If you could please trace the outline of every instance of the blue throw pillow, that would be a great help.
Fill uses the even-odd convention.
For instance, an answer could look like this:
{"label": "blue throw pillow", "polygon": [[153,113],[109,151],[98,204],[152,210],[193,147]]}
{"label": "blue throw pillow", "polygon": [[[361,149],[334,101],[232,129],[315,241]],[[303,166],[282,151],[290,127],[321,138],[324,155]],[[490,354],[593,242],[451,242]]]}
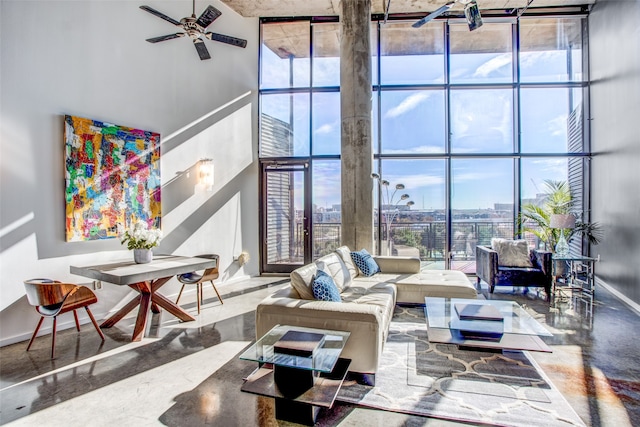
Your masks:
{"label": "blue throw pillow", "polygon": [[379,267],[373,258],[365,249],[356,252],[351,252],[351,256],[353,261],[363,275],[367,276],[371,276],[381,271]]}
{"label": "blue throw pillow", "polygon": [[334,281],[330,275],[321,270],[318,270],[314,279],[312,286],[312,291],[315,299],[318,300],[328,301],[341,302],[341,299],[339,291]]}

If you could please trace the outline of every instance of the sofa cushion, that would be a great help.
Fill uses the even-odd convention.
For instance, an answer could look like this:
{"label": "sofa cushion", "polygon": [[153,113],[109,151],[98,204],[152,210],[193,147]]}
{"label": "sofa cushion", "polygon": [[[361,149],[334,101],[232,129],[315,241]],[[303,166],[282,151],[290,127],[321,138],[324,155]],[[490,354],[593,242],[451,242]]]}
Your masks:
{"label": "sofa cushion", "polygon": [[345,265],[349,273],[351,280],[358,276],[358,271],[351,257],[351,253],[350,249],[346,246],[342,246],[336,249],[336,253],[338,254]]}
{"label": "sofa cushion", "polygon": [[332,278],[336,286],[340,292],[349,287],[351,281],[351,277],[348,269],[339,255],[333,252],[320,258],[313,263],[307,264],[293,271],[290,275],[292,287],[296,290],[302,299],[315,300],[313,293],[312,284],[318,270],[322,270]]}
{"label": "sofa cushion", "polygon": [[347,267],[340,256],[337,253],[333,252],[318,259],[315,263],[318,269],[322,270],[330,275],[335,283],[335,284],[340,292],[349,287],[351,280],[351,275]]}
{"label": "sofa cushion", "polygon": [[315,299],[325,301],[341,302],[340,292],[334,282],[330,275],[321,270],[318,270],[312,285],[312,289]]}
{"label": "sofa cushion", "polygon": [[498,253],[498,266],[515,267],[533,267],[530,257],[528,245],[525,240],[510,240],[498,238],[493,238],[491,241],[492,248]]}
{"label": "sofa cushion", "polygon": [[361,250],[356,252],[351,252],[351,257],[354,263],[358,268],[361,273],[365,276],[371,276],[379,272],[380,272],[380,268],[373,258],[365,249]]}

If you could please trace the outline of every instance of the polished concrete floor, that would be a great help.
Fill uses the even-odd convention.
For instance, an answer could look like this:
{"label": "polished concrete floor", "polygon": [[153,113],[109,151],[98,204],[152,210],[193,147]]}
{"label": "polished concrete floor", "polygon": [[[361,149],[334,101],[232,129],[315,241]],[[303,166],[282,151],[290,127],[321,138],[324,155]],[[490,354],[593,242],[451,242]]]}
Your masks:
{"label": "polished concrete floor", "polygon": [[[243,377],[255,368],[252,363],[238,360],[238,354],[254,340],[254,308],[260,300],[285,284],[283,278],[263,277],[218,287],[225,301],[222,305],[213,295],[213,290],[205,288],[205,306],[195,322],[180,323],[168,313],[154,315],[146,337],[140,342],[130,343],[133,319],[125,319],[112,328],[104,330],[107,340],[102,344],[92,325],[85,325],[80,334],[73,329],[59,332],[55,360],[49,359],[50,337],[44,336],[37,339],[31,351],[25,352],[26,342],[0,348],[0,424],[35,426],[136,426],[157,425],[180,426],[288,426],[292,424],[275,420],[272,400],[240,392]],[[503,287],[492,294],[482,291],[486,298],[513,299],[522,305],[555,335],[544,340],[554,349],[552,354],[530,353],[588,426],[640,426],[640,331],[640,315],[603,288],[598,288],[592,316],[579,301],[559,296],[549,303],[539,293],[518,288]],[[458,423],[363,408],[337,403],[333,408],[320,413],[318,426],[451,426]],[[195,293],[184,295],[181,304],[196,315]]]}

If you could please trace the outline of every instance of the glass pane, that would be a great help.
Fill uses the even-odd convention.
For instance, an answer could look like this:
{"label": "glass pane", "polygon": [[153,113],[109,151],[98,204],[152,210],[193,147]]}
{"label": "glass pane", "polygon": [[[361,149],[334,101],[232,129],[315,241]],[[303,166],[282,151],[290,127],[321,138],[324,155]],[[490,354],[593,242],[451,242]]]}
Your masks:
{"label": "glass pane", "polygon": [[314,260],[335,250],[340,246],[341,238],[341,164],[339,160],[328,160],[326,161],[314,161],[312,169],[312,203],[313,253]]}
{"label": "glass pane", "polygon": [[[404,256],[419,256],[428,269],[444,269],[446,234],[445,221],[446,217],[445,186],[445,159],[433,160],[386,160],[382,162],[381,180],[389,181],[389,185],[382,185],[381,200],[382,229],[380,247],[380,253]],[[379,188],[377,180],[374,190],[377,197]],[[405,188],[396,189],[396,185],[401,185]],[[378,218],[377,209],[373,215]]]}
{"label": "glass pane", "polygon": [[412,28],[412,23],[388,23],[381,27],[381,83],[385,85],[398,84],[444,83],[444,38],[443,23],[433,21],[419,28]]}
{"label": "glass pane", "polygon": [[413,91],[382,91],[381,108],[381,119],[382,147],[383,153],[444,153],[446,137],[445,130],[445,109],[444,92],[440,90],[417,90]]}
{"label": "glass pane", "polygon": [[523,88],[520,93],[521,103],[521,144],[523,152],[550,153],[561,153],[570,151],[569,147],[572,146],[573,151],[581,151],[583,136],[582,98],[581,91],[567,88]]}
{"label": "glass pane", "polygon": [[450,95],[451,113],[451,148],[454,153],[498,153],[513,152],[513,89],[478,89],[476,90],[452,90]]}
{"label": "glass pane", "polygon": [[261,138],[260,155],[264,157],[309,156],[309,94],[289,94],[267,95],[262,94],[261,99]]}
{"label": "glass pane", "polygon": [[304,182],[304,171],[269,171],[266,175],[267,192],[266,197],[266,228],[267,264],[304,264],[304,237],[303,230]]}
{"label": "glass pane", "polygon": [[340,27],[339,23],[325,23],[323,24],[313,24],[313,87],[334,86],[340,86]]}
{"label": "glass pane", "polygon": [[[537,210],[541,208],[550,215],[550,210],[545,205],[547,194],[550,190],[544,181],[568,182],[576,212],[581,212],[584,167],[582,158],[572,158],[530,158],[522,159],[521,168],[522,179],[521,183],[522,203],[521,209],[524,214],[531,213],[537,217]],[[544,241],[537,236],[534,231],[541,229],[535,221],[526,221],[523,226],[531,230],[524,233],[524,237],[532,248],[552,250],[554,248],[547,247]],[[582,247],[581,239],[575,238],[569,240],[572,252],[576,249],[576,253],[580,254]]]}
{"label": "glass pane", "polygon": [[512,27],[511,23],[489,23],[485,22],[483,26],[471,32],[466,24],[450,24],[450,33],[451,54],[450,59],[450,83],[504,83],[513,81]]}
{"label": "glass pane", "polygon": [[379,140],[378,123],[379,118],[378,109],[378,91],[374,90],[372,94],[372,139],[373,153],[378,154],[380,150]]}
{"label": "glass pane", "polygon": [[310,34],[309,21],[304,22],[282,23],[271,23],[262,25],[261,65],[261,88],[309,87],[310,78],[310,65],[309,56]]}
{"label": "glass pane", "polygon": [[321,155],[324,154],[340,154],[341,146],[341,128],[340,105],[340,92],[334,92],[332,93],[314,93],[312,99],[312,122],[313,154]]}
{"label": "glass pane", "polygon": [[513,185],[514,179],[513,175],[514,167],[513,159],[453,159],[452,164],[452,193],[451,206],[452,210],[451,263],[451,269],[461,270],[467,273],[475,273],[475,245],[489,245],[492,237],[514,238],[513,212],[514,206],[513,198],[514,190]]}
{"label": "glass pane", "polygon": [[582,81],[583,77],[582,66],[582,18],[542,18],[540,19],[521,19],[520,24],[520,78],[522,82],[547,82],[570,81]]}

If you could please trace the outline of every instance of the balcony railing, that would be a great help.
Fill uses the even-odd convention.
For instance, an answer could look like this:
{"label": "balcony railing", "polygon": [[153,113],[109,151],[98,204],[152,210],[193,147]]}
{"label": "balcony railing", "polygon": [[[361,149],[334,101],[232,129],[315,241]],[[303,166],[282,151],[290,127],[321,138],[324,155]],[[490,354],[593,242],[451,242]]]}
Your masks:
{"label": "balcony railing", "polygon": [[[433,262],[444,262],[447,254],[446,247],[446,225],[444,221],[434,221],[430,222],[404,222],[391,225],[390,236],[392,243],[392,255],[409,254],[413,256],[419,256],[422,261]],[[451,256],[453,261],[475,261],[475,245],[490,245],[492,237],[512,238],[514,227],[513,221],[465,220],[452,222]],[[341,223],[315,223],[313,227],[313,260],[333,251],[340,246]],[[302,253],[303,235],[303,229],[302,224],[297,224],[293,241],[299,247],[297,253]],[[386,237],[386,227],[383,223],[382,235]],[[529,245],[534,246],[535,242],[531,241]],[[387,247],[385,240],[382,247]]]}

